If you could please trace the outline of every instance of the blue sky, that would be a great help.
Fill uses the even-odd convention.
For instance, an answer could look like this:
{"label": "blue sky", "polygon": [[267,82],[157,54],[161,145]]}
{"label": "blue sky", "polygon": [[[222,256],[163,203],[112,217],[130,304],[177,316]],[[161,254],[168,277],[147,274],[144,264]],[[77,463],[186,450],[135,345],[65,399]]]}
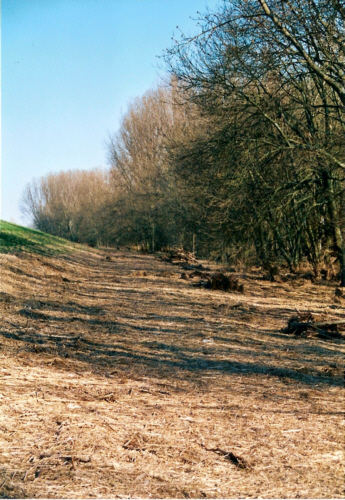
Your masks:
{"label": "blue sky", "polygon": [[107,137],[117,131],[121,117],[132,100],[157,84],[164,75],[164,65],[157,57],[169,46],[177,25],[185,32],[194,33],[197,27],[192,19],[198,10],[202,12],[208,7],[213,11],[219,0],[2,0],[2,180],[1,184],[2,204],[1,218],[12,222],[25,223],[20,211],[20,199],[26,183],[49,172],[72,169],[85,169],[107,166]]}

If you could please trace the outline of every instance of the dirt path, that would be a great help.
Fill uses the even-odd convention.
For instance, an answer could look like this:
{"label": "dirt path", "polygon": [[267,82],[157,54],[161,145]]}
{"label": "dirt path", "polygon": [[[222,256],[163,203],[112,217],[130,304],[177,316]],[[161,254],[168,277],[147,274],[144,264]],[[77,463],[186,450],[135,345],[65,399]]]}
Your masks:
{"label": "dirt path", "polygon": [[340,340],[328,342],[318,339],[289,337],[279,331],[296,309],[325,315],[329,319],[345,319],[345,303],[334,303],[334,288],[302,282],[273,284],[250,277],[239,276],[245,287],[245,294],[206,291],[194,288],[180,277],[179,269],[149,256],[120,252],[103,252],[94,250],[60,258],[1,255],[0,311],[2,319],[0,327],[1,350],[0,423],[0,494],[4,497],[161,497],[343,497],[342,460],[343,438],[342,425],[343,397],[342,376],[344,345]]}

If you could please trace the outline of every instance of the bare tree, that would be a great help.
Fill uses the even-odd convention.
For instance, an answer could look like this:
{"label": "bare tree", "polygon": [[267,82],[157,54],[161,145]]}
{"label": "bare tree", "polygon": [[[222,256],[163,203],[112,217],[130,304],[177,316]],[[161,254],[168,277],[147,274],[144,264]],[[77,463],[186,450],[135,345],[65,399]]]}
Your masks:
{"label": "bare tree", "polygon": [[101,170],[83,171],[78,170],[51,174],[31,182],[26,188],[23,195],[22,207],[24,212],[32,217],[34,227],[41,230],[76,241],[94,244],[98,241],[106,238],[106,233],[104,229],[103,218],[104,209],[107,205],[111,197],[111,192],[108,173]]}
{"label": "bare tree", "polygon": [[[172,72],[180,83],[183,93],[200,106],[212,115],[221,117],[225,129],[232,130],[231,146],[235,152],[227,168],[242,179],[252,177],[255,184],[261,183],[261,203],[257,207],[255,219],[261,231],[266,227],[264,239],[268,239],[267,227],[272,235],[272,247],[290,260],[286,245],[292,233],[284,231],[277,218],[278,213],[281,221],[290,213],[292,229],[298,220],[303,236],[302,241],[297,234],[290,246],[304,246],[300,250],[316,263],[321,254],[320,245],[328,245],[330,237],[342,269],[341,282],[345,285],[345,257],[342,233],[341,194],[344,188],[345,159],[344,154],[344,35],[343,12],[338,3],[321,0],[272,0],[269,4],[263,0],[238,0],[226,3],[220,12],[206,15],[202,20],[200,36],[192,38],[183,37],[166,55]],[[274,182],[275,176],[267,165],[274,165],[282,181]],[[249,189],[247,203],[253,198],[253,192]],[[271,202],[280,198],[281,203],[277,205]]]}

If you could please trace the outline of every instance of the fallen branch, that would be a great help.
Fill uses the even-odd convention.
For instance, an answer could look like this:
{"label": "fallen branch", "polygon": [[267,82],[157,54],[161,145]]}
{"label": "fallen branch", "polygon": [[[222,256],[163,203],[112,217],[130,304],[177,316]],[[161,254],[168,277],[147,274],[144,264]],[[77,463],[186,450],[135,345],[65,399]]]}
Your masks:
{"label": "fallen branch", "polygon": [[232,452],[228,452],[219,448],[208,448],[204,445],[201,442],[200,444],[206,451],[210,451],[222,456],[227,460],[234,464],[236,466],[240,468],[244,469],[249,467],[248,463],[241,457],[237,456]]}

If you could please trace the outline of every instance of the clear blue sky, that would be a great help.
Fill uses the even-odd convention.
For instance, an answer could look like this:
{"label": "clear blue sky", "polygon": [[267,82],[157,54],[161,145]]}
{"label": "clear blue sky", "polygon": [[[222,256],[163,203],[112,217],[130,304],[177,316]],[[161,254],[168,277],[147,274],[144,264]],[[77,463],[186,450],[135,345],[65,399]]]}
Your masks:
{"label": "clear blue sky", "polygon": [[106,138],[117,130],[122,115],[131,101],[159,82],[164,73],[163,63],[157,57],[169,46],[177,25],[186,33],[195,33],[196,25],[191,19],[199,9],[203,13],[208,6],[212,11],[220,0],[2,0],[2,180],[1,184],[2,202],[1,219],[19,223],[25,222],[20,213],[20,199],[25,185],[33,179],[51,172],[70,169],[85,169],[107,166]]}

